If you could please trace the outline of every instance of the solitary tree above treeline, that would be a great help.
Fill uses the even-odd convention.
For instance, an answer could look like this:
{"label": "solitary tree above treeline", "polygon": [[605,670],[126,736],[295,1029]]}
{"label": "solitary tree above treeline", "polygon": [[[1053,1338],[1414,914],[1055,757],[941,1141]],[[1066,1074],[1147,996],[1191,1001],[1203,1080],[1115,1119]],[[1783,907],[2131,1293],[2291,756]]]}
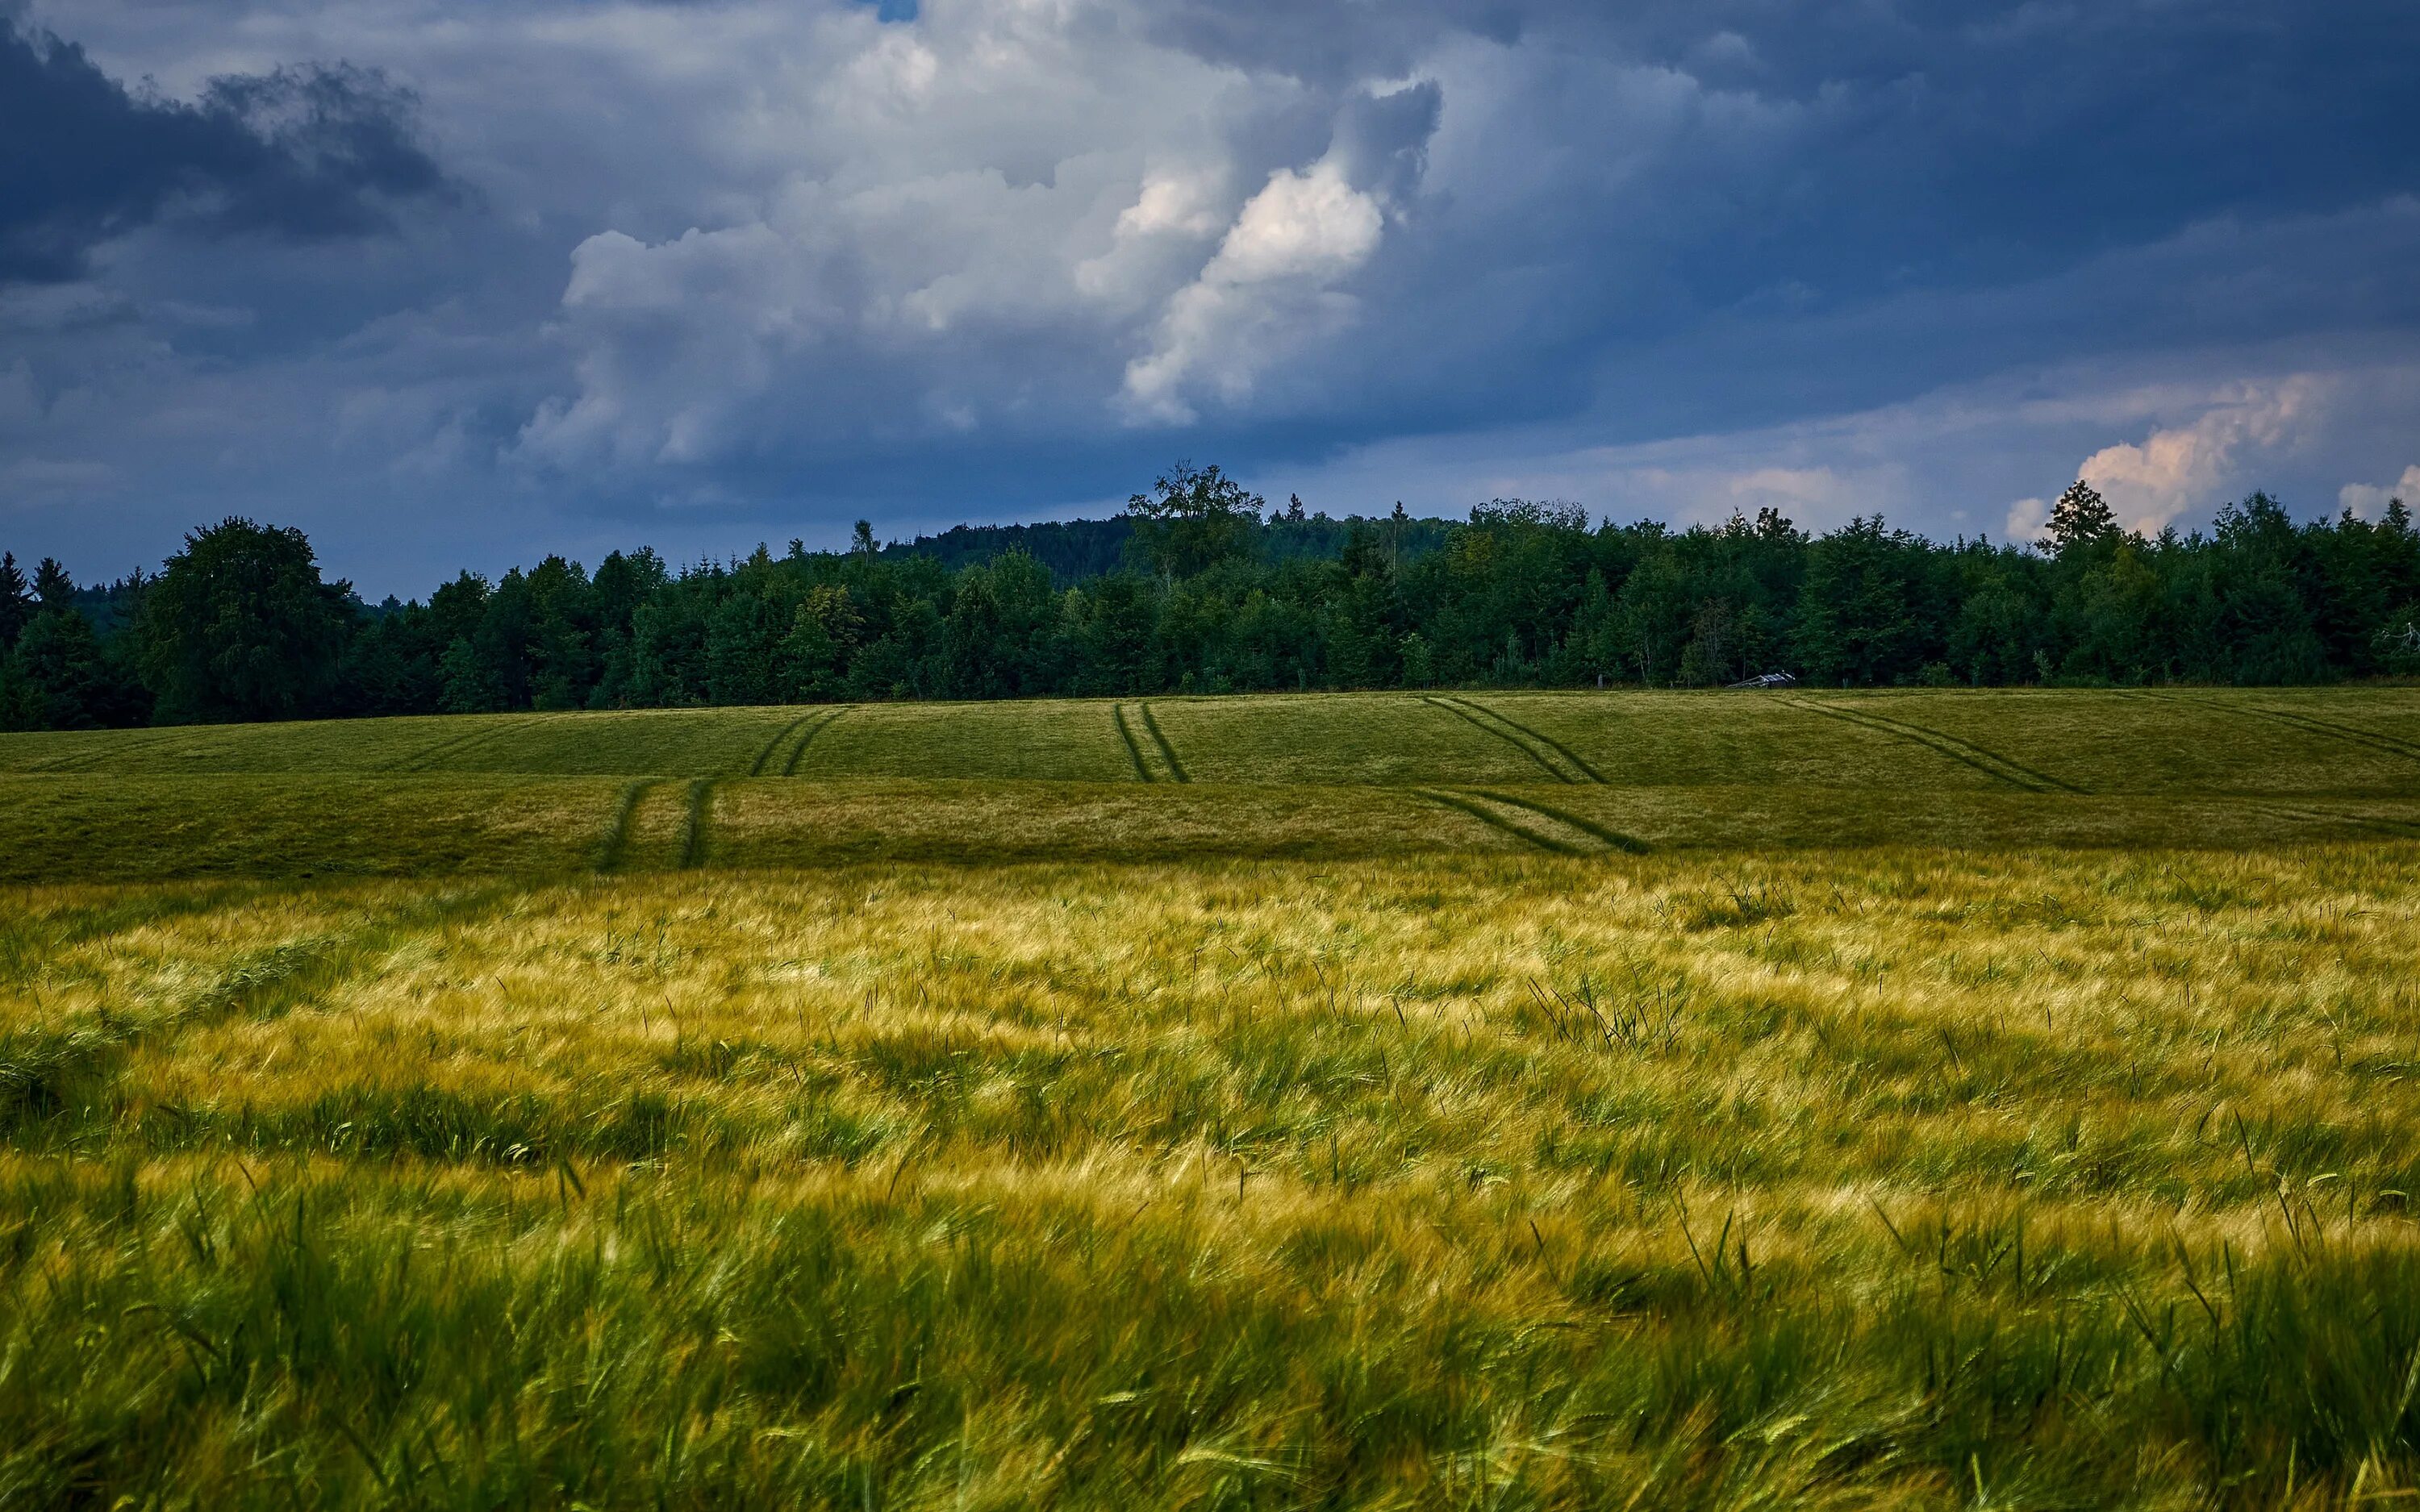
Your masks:
{"label": "solitary tree above treeline", "polygon": [[1492,499],[1458,523],[1392,517],[1332,518],[1292,499],[1277,512],[1217,467],[1176,466],[1114,520],[951,532],[946,540],[883,547],[861,521],[847,550],[768,552],[675,570],[651,551],[613,552],[590,570],[559,555],[490,579],[466,571],[417,602],[364,609],[343,582],[326,582],[302,532],[233,518],[194,532],[158,576],[79,588],[56,562],[25,571],[0,554],[0,725],[13,728],[502,710],[1356,687],[1707,686],[1781,670],[1820,685],[2276,683],[2420,672],[2420,537],[2400,500],[2381,517],[2298,522],[2263,493],[2224,509],[2208,533],[2130,534],[2087,483],[2065,490],[2038,546],[1931,541],[1869,517],[1812,535],[1771,509],[1710,527],[1598,523],[1568,502]]}
{"label": "solitary tree above treeline", "polygon": [[2121,532],[2114,515],[2100,493],[2081,478],[2065,489],[2051,510],[2047,535],[2039,545],[2041,550],[2061,557],[2075,549],[2119,537]]}
{"label": "solitary tree above treeline", "polygon": [[1248,550],[1265,501],[1226,476],[1216,464],[1198,469],[1181,460],[1168,474],[1156,479],[1152,492],[1131,495],[1125,514],[1136,522],[1136,537],[1165,580],[1192,576]]}

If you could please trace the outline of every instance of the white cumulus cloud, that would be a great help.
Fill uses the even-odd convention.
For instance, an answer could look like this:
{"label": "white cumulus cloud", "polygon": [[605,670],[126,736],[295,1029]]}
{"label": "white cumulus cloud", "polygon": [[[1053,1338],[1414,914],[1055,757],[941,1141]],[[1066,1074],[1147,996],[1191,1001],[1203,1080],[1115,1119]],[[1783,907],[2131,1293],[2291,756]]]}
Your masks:
{"label": "white cumulus cloud", "polygon": [[1302,173],[1281,167],[1244,207],[1200,277],[1171,299],[1154,348],[1126,368],[1123,393],[1135,418],[1181,423],[1194,419],[1192,398],[1203,389],[1231,403],[1247,397],[1260,370],[1303,342],[1349,319],[1354,302],[1333,285],[1366,262],[1381,241],[1385,217],[1374,196],[1353,189],[1341,164],[1329,157]]}
{"label": "white cumulus cloud", "polygon": [[2339,490],[2339,505],[2361,519],[2375,520],[2382,517],[2389,500],[2400,498],[2407,505],[2420,506],[2420,464],[2406,467],[2396,484],[2384,486],[2357,484],[2347,485]]}
{"label": "white cumulus cloud", "polygon": [[2246,451],[2270,452],[2288,445],[2324,398],[2325,382],[2310,375],[2298,375],[2273,385],[2238,387],[2189,424],[2153,430],[2144,440],[2106,446],[2084,460],[2078,475],[2100,490],[2125,529],[2153,534],[2234,481],[2238,458]]}

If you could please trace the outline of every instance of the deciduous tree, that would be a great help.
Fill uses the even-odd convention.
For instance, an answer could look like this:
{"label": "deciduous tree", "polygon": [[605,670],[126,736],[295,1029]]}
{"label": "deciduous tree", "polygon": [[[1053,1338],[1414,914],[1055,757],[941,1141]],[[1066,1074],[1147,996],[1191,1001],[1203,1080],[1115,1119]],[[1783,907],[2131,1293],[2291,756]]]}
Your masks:
{"label": "deciduous tree", "polygon": [[300,529],[272,527],[234,517],[191,533],[148,589],[140,621],[143,674],[159,700],[159,717],[167,723],[291,718],[317,713],[325,705],[353,617],[348,584],[323,582],[312,548]]}

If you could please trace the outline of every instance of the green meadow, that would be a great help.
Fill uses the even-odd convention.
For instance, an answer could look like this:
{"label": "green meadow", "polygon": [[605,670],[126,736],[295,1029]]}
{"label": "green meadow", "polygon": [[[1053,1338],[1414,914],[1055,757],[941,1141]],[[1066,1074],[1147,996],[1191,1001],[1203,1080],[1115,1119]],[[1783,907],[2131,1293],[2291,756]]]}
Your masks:
{"label": "green meadow", "polygon": [[2420,834],[2420,689],[1708,694],[1384,694],[527,714],[0,736],[0,879],[23,881],[474,872],[523,875],[710,867],[779,867],[875,858],[976,863],[1059,858],[1364,857],[1464,852],[1560,853],[1901,844],[2233,846]]}
{"label": "green meadow", "polygon": [[2420,1496],[2420,688],[1356,694],[517,715],[0,736],[0,1505],[141,1507],[2342,1507]]}

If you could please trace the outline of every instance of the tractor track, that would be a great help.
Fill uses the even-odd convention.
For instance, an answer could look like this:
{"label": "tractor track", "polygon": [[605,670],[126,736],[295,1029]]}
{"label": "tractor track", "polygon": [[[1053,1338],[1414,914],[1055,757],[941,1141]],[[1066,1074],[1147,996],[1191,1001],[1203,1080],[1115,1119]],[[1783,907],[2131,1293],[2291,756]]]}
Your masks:
{"label": "tractor track", "polygon": [[465,749],[531,727],[542,721],[542,717],[523,717],[519,718],[500,719],[483,727],[442,741],[390,764],[382,769],[394,773],[424,773],[431,770],[431,764],[442,758],[454,756]]}
{"label": "tractor track", "polygon": [[1190,783],[1190,779],[1173,748],[1159,727],[1148,702],[1140,701],[1137,705],[1144,729],[1160,754],[1174,780],[1179,783]]}
{"label": "tractor track", "polygon": [[2086,796],[2089,790],[2015,762],[1968,741],[1931,728],[1862,710],[1851,710],[1807,699],[1786,700],[1790,706],[1915,743],[2017,788],[2041,794],[2057,793]]}
{"label": "tractor track", "polygon": [[626,854],[636,812],[648,792],[659,784],[659,779],[641,779],[628,783],[620,795],[598,850],[596,870],[602,874],[619,870]]}
{"label": "tractor track", "polygon": [[1527,810],[1593,837],[1611,850],[1633,855],[1647,855],[1653,847],[1636,837],[1606,827],[1560,809],[1496,790],[1471,789],[1472,794],[1502,804]]}
{"label": "tractor track", "polygon": [[1475,710],[1551,751],[1590,782],[1604,784],[1606,779],[1585,760],[1561,742],[1511,717],[1493,706],[1455,695],[1443,695],[1444,702]]}
{"label": "tractor track", "polygon": [[751,777],[764,776],[768,764],[782,745],[820,711],[811,709],[793,719],[774,734],[758,753],[747,775]]}
{"label": "tractor track", "polygon": [[808,728],[791,749],[782,767],[782,775],[786,778],[796,777],[799,764],[809,746],[820,735],[851,711],[855,705],[844,704],[831,709],[827,716]]}
{"label": "tractor track", "polygon": [[1123,704],[1112,703],[1113,724],[1128,756],[1137,780],[1148,784],[1154,779],[1127,721]]}
{"label": "tractor track", "polygon": [[1577,784],[1590,779],[1556,764],[1548,750],[1522,737],[1518,727],[1482,708],[1431,695],[1423,695],[1421,701],[1459,718],[1522,753],[1548,776],[1561,783]]}

